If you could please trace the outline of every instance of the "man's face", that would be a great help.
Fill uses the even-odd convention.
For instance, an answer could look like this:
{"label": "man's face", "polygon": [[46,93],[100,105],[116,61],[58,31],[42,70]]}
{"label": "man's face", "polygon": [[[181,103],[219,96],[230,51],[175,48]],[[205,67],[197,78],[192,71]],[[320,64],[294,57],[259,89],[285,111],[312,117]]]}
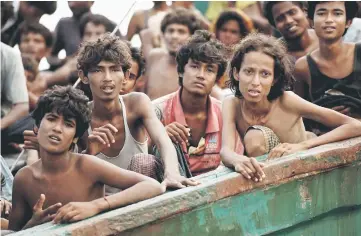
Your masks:
{"label": "man's face", "polygon": [[275,4],[272,8],[272,13],[276,28],[278,29],[285,39],[293,39],[301,37],[304,32],[309,28],[309,23],[307,19],[306,13],[297,5],[296,5],[291,2],[282,2]]}
{"label": "man's face", "polygon": [[218,32],[218,37],[221,42],[228,46],[238,43],[241,38],[241,34],[239,25],[237,21],[235,20],[229,20],[222,25]]}
{"label": "man's face", "polygon": [[186,43],[187,39],[191,36],[190,33],[189,29],[186,25],[178,24],[171,24],[166,27],[164,34],[164,38],[167,50],[168,50],[171,55],[175,55],[178,50],[182,45]]}
{"label": "man's face", "polygon": [[235,78],[239,81],[239,89],[242,95],[246,101],[253,102],[257,103],[267,98],[268,94],[269,94],[274,81],[274,59],[266,54],[259,52],[252,51],[246,54],[245,53],[238,75],[235,68],[233,74]]}
{"label": "man's face", "polygon": [[93,41],[97,40],[100,36],[106,33],[106,30],[105,26],[101,24],[97,25],[91,22],[88,22],[85,27],[84,32],[83,39],[84,43],[86,41]]}
{"label": "man's face", "polygon": [[315,31],[318,37],[325,40],[337,40],[341,38],[346,28],[348,28],[351,22],[352,21],[346,22],[346,11],[344,2],[325,2],[316,5],[315,11],[313,19],[314,19],[314,25]]}
{"label": "man's face", "polygon": [[89,12],[90,9],[93,3],[92,1],[68,1],[68,5],[72,12],[75,17],[79,17],[83,15],[84,13]]}
{"label": "man's face", "polygon": [[109,101],[117,99],[121,89],[121,85],[123,81],[125,76],[123,71],[121,65],[111,62],[107,61],[101,61],[97,66],[89,70],[87,80],[86,82],[89,83],[92,93],[93,98],[105,101]]}
{"label": "man's face", "polygon": [[218,65],[213,63],[206,63],[190,59],[189,58],[188,63],[184,66],[183,83],[183,89],[188,91],[190,93],[200,95],[202,96],[209,95],[215,83],[218,70]]}
{"label": "man's face", "polygon": [[41,121],[38,132],[37,137],[39,144],[43,149],[49,153],[56,154],[60,154],[68,151],[72,143],[75,136],[76,130],[76,123],[75,119],[66,119],[61,115],[54,112],[49,112],[51,113],[46,113]]}
{"label": "man's face", "polygon": [[45,39],[44,38],[41,34],[37,33],[30,32],[21,36],[19,48],[21,52],[21,53],[30,55],[30,56],[34,58],[39,62],[42,58],[47,56],[49,52],[49,50],[46,45]]}
{"label": "man's face", "polygon": [[131,62],[131,67],[129,71],[129,76],[122,81],[121,86],[120,95],[124,95],[130,93],[133,89],[136,83],[136,79],[138,78],[139,74],[138,75],[139,66],[137,62],[133,60]]}

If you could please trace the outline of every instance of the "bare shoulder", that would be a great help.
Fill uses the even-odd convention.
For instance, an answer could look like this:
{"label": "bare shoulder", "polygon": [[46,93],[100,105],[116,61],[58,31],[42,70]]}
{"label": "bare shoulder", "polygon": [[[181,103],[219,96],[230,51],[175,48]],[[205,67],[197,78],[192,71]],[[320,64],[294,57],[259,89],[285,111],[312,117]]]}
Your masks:
{"label": "bare shoulder", "polygon": [[292,111],[298,108],[298,107],[302,101],[306,101],[305,100],[293,92],[291,91],[286,91],[278,98],[279,104],[279,105],[287,110]]}
{"label": "bare shoulder", "polygon": [[139,92],[132,92],[122,96],[124,102],[126,107],[127,111],[132,112],[134,112],[145,111],[147,107],[152,107],[152,104],[150,99],[146,94]]}
{"label": "bare shoulder", "polygon": [[17,173],[14,178],[14,185],[16,185],[16,189],[20,190],[24,190],[25,188],[25,187],[29,186],[29,184],[34,177],[35,173],[37,172],[39,161],[29,166],[26,166],[20,169]]}
{"label": "bare shoulder", "polygon": [[234,96],[227,96],[223,101],[223,107],[233,108],[234,110],[237,107],[237,103],[238,105],[240,99]]}
{"label": "bare shoulder", "polygon": [[300,81],[304,81],[305,83],[310,84],[310,80],[311,76],[307,60],[307,56],[303,56],[296,61],[295,68],[294,77],[295,75],[296,80]]}

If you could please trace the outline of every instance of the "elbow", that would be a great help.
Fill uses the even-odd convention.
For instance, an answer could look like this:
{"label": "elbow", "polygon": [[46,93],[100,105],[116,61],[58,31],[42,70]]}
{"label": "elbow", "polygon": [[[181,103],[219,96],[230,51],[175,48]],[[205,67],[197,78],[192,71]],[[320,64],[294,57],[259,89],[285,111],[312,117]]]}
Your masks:
{"label": "elbow", "polygon": [[166,191],[166,187],[165,185],[158,182],[158,181],[154,179],[151,179],[147,180],[148,187],[149,186],[152,190],[152,196],[150,197],[154,197],[162,194]]}

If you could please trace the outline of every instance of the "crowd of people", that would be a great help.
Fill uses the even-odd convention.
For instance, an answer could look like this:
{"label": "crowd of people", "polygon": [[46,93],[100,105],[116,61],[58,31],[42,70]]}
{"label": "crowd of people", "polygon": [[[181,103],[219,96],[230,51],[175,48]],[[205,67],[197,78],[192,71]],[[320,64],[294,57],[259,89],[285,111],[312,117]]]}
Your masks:
{"label": "crowd of people", "polygon": [[[155,2],[151,10],[136,12],[131,19],[127,35],[110,34],[117,26],[105,16],[91,13],[92,2],[68,1],[73,17],[60,19],[54,33],[38,22],[42,14],[52,14],[56,8],[56,2],[21,2],[17,10],[12,8],[11,2],[1,2],[1,156],[25,150],[27,159],[26,163],[13,178],[5,159],[1,157],[1,228],[17,231],[47,222],[62,223],[76,222],[103,212],[157,196],[168,190],[200,185],[192,177],[217,169],[221,164],[231,168],[250,181],[260,182],[266,177],[263,170],[268,163],[257,161],[256,157],[268,154],[270,160],[325,144],[361,136],[361,26],[354,23],[360,20],[359,2],[343,2],[250,2],[246,4],[228,3],[223,8],[210,2],[208,12],[214,16],[215,9],[219,10],[215,17],[204,16],[192,1],[178,1],[169,6],[164,2]],[[141,48],[133,47],[128,40],[138,33],[142,43]],[[51,67],[45,71],[39,71],[39,61],[46,58]],[[65,49],[66,59],[58,59],[58,52]],[[82,81],[75,87],[78,78]],[[14,47],[18,44],[19,54]]]}

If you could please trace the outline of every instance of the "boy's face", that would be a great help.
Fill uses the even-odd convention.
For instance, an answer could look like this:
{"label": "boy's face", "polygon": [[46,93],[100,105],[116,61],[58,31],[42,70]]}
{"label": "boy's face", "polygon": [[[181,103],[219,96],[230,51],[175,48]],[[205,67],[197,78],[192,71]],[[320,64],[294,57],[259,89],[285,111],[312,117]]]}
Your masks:
{"label": "boy's face", "polygon": [[228,46],[233,45],[239,42],[241,35],[240,28],[238,22],[235,20],[229,20],[222,25],[218,32],[218,37],[221,42]]}
{"label": "boy's face", "polygon": [[99,99],[103,101],[109,101],[117,99],[121,89],[121,85],[124,79],[125,79],[125,75],[120,64],[116,64],[112,62],[102,60],[96,67],[89,70],[87,78],[83,76],[82,80],[85,83],[89,83],[92,93],[94,100]]}
{"label": "boy's face", "polygon": [[206,63],[189,59],[187,63],[184,68],[183,81],[183,88],[189,92],[195,94],[203,96],[205,95],[209,95],[215,83],[218,70],[218,65],[213,63]]}
{"label": "boy's face", "polygon": [[269,94],[274,81],[274,59],[266,54],[259,52],[252,51],[246,54],[245,54],[238,74],[234,67],[233,73],[234,77],[239,81],[239,89],[242,95],[246,101],[253,102],[257,103],[267,98],[268,94]]}
{"label": "boy's face", "polygon": [[285,39],[294,39],[300,37],[309,27],[309,23],[305,12],[299,6],[294,4],[291,2],[282,2],[275,4],[272,8],[272,13],[276,28],[278,29]]}
{"label": "boy's face", "polygon": [[50,112],[45,114],[45,115],[41,121],[38,132],[37,136],[39,144],[44,150],[50,153],[55,154],[60,154],[68,151],[74,139],[76,131],[76,123],[75,119],[65,119],[64,116],[58,114],[54,112]]}
{"label": "boy's face", "polygon": [[318,37],[325,40],[336,40],[341,38],[346,28],[348,28],[351,22],[351,21],[346,22],[346,11],[344,2],[323,2],[325,3],[320,3],[316,5],[314,16],[313,18],[315,31]]}
{"label": "boy's face", "polygon": [[171,55],[175,55],[178,50],[182,45],[186,43],[187,39],[191,36],[189,28],[185,25],[179,24],[171,24],[166,27],[164,34],[164,38],[167,50],[168,50]]}
{"label": "boy's face", "polygon": [[138,74],[139,66],[137,62],[133,60],[131,62],[131,67],[129,71],[130,72],[128,77],[122,80],[121,86],[120,95],[124,95],[127,94],[132,91],[136,83],[136,79],[137,79],[139,75]]}
{"label": "boy's face", "polygon": [[93,41],[97,40],[100,36],[106,33],[106,29],[104,25],[100,24],[97,25],[91,22],[88,22],[86,25],[84,30],[83,41]]}
{"label": "boy's face", "polygon": [[47,56],[49,52],[49,48],[47,48],[45,39],[44,38],[41,34],[37,33],[30,32],[21,36],[19,48],[21,52],[21,53],[30,55],[30,56],[34,58],[39,62],[42,58]]}

